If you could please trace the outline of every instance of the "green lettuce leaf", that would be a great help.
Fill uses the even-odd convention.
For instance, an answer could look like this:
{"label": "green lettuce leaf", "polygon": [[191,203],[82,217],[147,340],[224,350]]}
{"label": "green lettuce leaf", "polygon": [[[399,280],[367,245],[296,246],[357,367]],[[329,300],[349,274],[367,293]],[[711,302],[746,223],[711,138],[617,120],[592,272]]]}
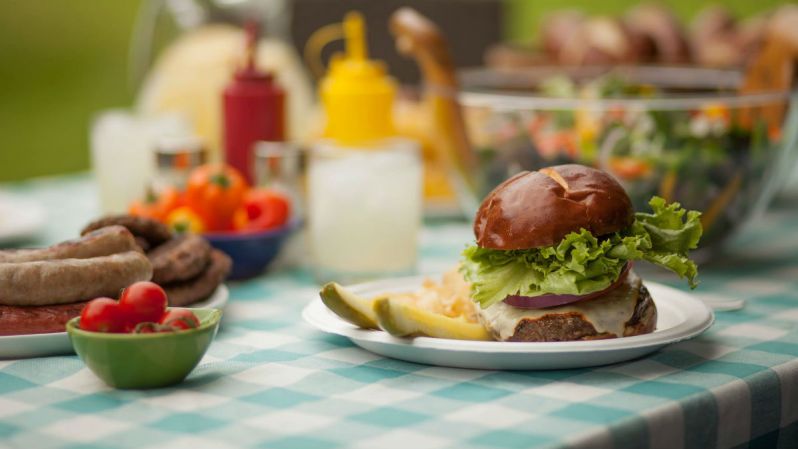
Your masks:
{"label": "green lettuce leaf", "polygon": [[[696,248],[702,233],[702,228],[700,220],[700,212],[694,211],[687,211],[680,207],[679,203],[666,204],[664,198],[654,197],[648,202],[654,213],[637,213],[635,223],[642,226],[651,239],[653,248],[659,251],[668,251],[680,254],[685,254],[690,250]],[[683,217],[687,214],[686,221]]]}
{"label": "green lettuce leaf", "polygon": [[684,210],[677,202],[667,205],[662,198],[655,197],[649,202],[653,213],[637,213],[633,224],[627,229],[598,239],[585,229],[570,233],[557,245],[526,250],[496,250],[470,246],[463,253],[461,271],[472,286],[472,297],[485,309],[509,295],[539,296],[545,294],[566,294],[583,295],[608,288],[618,277],[627,261],[646,260],[669,270],[686,279],[693,289],[697,284],[697,266],[688,256],[689,250],[696,248],[702,232],[699,212]]}

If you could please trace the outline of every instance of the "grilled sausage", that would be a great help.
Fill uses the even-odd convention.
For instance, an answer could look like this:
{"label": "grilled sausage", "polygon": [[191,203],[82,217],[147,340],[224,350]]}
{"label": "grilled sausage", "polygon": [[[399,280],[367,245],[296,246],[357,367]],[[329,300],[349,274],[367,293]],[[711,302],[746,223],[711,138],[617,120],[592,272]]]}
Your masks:
{"label": "grilled sausage", "polygon": [[124,226],[110,226],[87,233],[82,238],[62,242],[46,248],[7,250],[0,251],[0,263],[16,263],[65,259],[86,259],[114,254],[123,252],[139,250],[139,246],[137,245],[133,236]]}
{"label": "grilled sausage", "polygon": [[147,241],[150,247],[155,247],[167,241],[172,237],[172,233],[168,226],[156,220],[148,218],[129,215],[113,215],[100,218],[90,223],[80,232],[82,236],[94,230],[113,225],[120,225],[126,227],[134,236],[143,238]]}
{"label": "grilled sausage", "polygon": [[5,305],[32,306],[62,304],[83,301],[102,296],[117,296],[121,290],[135,282],[149,280],[152,275],[152,265],[143,253],[136,251],[128,251],[123,253],[85,259],[70,259],[38,261],[15,263],[0,263],[0,304]]}

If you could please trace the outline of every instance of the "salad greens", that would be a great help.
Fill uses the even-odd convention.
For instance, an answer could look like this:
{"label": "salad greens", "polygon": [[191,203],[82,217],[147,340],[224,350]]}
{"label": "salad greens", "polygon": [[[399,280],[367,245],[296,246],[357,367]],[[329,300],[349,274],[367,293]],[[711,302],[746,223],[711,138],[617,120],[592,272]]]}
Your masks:
{"label": "salad greens", "polygon": [[545,294],[562,294],[583,295],[605,289],[618,279],[626,263],[633,260],[645,260],[670,270],[687,280],[692,289],[697,285],[697,266],[688,256],[689,250],[696,248],[702,233],[699,211],[685,211],[678,202],[667,205],[664,199],[655,196],[649,203],[653,213],[636,213],[634,223],[625,230],[597,238],[585,229],[566,235],[560,243],[547,247],[522,250],[499,250],[470,246],[463,253],[461,271],[472,286],[472,296],[484,309],[503,300],[509,295],[538,296]]}

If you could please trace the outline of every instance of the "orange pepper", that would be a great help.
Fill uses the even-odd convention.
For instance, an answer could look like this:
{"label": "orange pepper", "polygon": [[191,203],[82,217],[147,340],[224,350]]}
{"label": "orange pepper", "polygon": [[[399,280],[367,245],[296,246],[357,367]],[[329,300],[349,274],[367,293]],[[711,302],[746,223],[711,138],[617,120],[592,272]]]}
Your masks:
{"label": "orange pepper", "polygon": [[243,202],[248,186],[242,175],[232,167],[221,164],[208,164],[197,168],[190,175],[187,185],[186,194],[186,204],[201,217],[209,231],[217,231],[233,229],[233,216],[236,210]]}
{"label": "orange pepper", "polygon": [[182,205],[182,199],[180,193],[174,188],[169,187],[157,194],[149,188],[144,200],[136,201],[130,204],[128,211],[130,215],[146,217],[161,221],[164,221],[169,213]]}
{"label": "orange pepper", "polygon": [[155,206],[155,200],[148,195],[144,200],[138,200],[133,202],[129,205],[128,212],[131,215],[159,220],[159,218]]}

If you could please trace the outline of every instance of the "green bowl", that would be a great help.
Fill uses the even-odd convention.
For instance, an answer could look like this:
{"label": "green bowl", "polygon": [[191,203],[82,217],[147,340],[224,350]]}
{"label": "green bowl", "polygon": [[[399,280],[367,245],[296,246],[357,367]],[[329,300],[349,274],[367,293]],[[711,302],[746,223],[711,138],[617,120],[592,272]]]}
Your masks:
{"label": "green bowl", "polygon": [[92,372],[112,387],[122,389],[143,389],[163,387],[179,383],[195,368],[205,353],[217,332],[222,312],[217,309],[191,309],[200,320],[200,326],[195,329],[165,333],[139,334],[124,334],[93,332],[81,330],[78,325],[79,317],[74,318],[67,323],[67,331],[76,352]]}

